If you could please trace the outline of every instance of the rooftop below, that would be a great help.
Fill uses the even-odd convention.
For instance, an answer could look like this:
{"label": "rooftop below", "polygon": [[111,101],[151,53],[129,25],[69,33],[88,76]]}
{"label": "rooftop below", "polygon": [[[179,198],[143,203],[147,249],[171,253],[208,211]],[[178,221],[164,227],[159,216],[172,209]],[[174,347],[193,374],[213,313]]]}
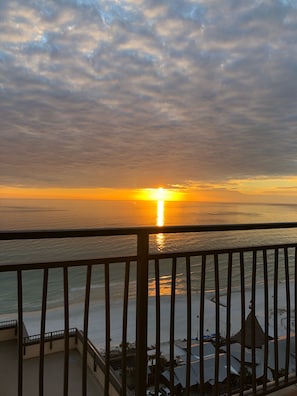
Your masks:
{"label": "rooftop below", "polygon": [[[6,396],[13,396],[17,395],[18,376],[18,367],[17,344],[16,340],[0,341],[0,368],[1,376],[5,381],[1,380],[1,395]],[[50,396],[54,395],[58,396],[63,394],[64,352],[58,352],[49,355],[45,355],[44,364],[44,396]],[[23,360],[23,396],[39,396],[39,357]],[[69,350],[69,394],[75,396],[81,395],[81,382],[82,362],[80,353],[76,350]],[[103,389],[98,382],[92,372],[88,369],[88,378],[87,382],[88,396],[99,396],[104,394]]]}

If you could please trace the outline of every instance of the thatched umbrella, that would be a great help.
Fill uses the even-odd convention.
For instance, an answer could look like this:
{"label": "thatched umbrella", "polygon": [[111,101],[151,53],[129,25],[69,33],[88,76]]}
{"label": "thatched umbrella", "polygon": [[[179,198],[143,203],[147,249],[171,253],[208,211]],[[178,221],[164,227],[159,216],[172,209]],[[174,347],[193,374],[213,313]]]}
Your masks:
{"label": "thatched umbrella", "polygon": [[244,337],[243,342],[245,347],[250,348],[254,347],[259,348],[264,344],[268,337],[269,341],[271,338],[268,334],[266,335],[259,323],[255,315],[251,311],[248,315],[244,323],[244,329],[242,329],[231,338],[231,342],[236,342],[242,344],[242,338],[244,332]]}

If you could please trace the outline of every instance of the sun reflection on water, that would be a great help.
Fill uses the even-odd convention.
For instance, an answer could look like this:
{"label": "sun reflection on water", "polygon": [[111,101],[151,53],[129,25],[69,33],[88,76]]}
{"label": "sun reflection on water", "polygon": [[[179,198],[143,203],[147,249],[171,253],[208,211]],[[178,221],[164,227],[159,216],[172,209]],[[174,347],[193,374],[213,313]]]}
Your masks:
{"label": "sun reflection on water", "polygon": [[164,200],[158,200],[157,203],[157,222],[156,220],[157,226],[164,226]]}
{"label": "sun reflection on water", "polygon": [[[172,292],[172,277],[167,275],[161,275],[158,282],[159,292],[161,296],[170,296]],[[176,279],[175,280],[176,283],[175,294],[178,295],[184,294],[185,286],[185,280],[183,274],[178,274]],[[157,286],[156,279],[154,278],[149,281],[149,286],[148,284],[149,289],[148,292],[150,297],[155,296],[156,296],[156,292]]]}
{"label": "sun reflection on water", "polygon": [[[164,226],[165,220],[164,209],[165,205],[164,204],[164,200],[158,200],[157,203],[157,212],[156,225],[160,227]],[[163,233],[159,233],[157,234],[156,235],[156,243],[158,251],[163,251],[163,250],[165,246],[165,236]]]}

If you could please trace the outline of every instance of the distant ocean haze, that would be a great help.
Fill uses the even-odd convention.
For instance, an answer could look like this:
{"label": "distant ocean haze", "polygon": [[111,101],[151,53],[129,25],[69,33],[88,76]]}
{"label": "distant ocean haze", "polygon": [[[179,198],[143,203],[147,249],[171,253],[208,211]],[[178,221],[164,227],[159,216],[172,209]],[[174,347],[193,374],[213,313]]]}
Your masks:
{"label": "distant ocean haze", "polygon": [[107,227],[150,226],[158,224],[158,219],[162,214],[164,225],[214,224],[229,223],[253,223],[264,222],[297,221],[297,204],[259,204],[225,203],[179,202],[177,201],[163,202],[163,213],[160,213],[160,206],[157,201],[117,201],[73,200],[0,200],[0,207],[1,221],[0,226],[1,230],[26,229],[53,229]]}

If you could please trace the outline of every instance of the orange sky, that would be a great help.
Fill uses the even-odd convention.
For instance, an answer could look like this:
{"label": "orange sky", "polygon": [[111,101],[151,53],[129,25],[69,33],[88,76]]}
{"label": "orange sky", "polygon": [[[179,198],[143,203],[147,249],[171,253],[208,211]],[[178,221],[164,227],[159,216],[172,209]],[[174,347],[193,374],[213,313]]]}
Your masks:
{"label": "orange sky", "polygon": [[98,188],[33,188],[0,186],[0,197],[3,199],[85,199],[108,200],[157,200],[159,199],[167,201],[197,201],[220,202],[278,202],[295,203],[297,198],[297,177],[285,178],[272,179],[262,178],[250,180],[230,180],[229,182],[220,184],[197,184],[189,182],[185,185],[180,185],[165,187],[161,189],[157,187],[153,188],[134,189]]}
{"label": "orange sky", "polygon": [[4,199],[85,199],[108,200],[156,200],[160,199],[169,201],[174,200],[184,200],[185,194],[177,191],[164,189],[160,194],[160,188],[136,189],[127,189],[105,188],[75,188],[71,189],[67,188],[32,188],[10,187],[0,186],[0,196]]}

